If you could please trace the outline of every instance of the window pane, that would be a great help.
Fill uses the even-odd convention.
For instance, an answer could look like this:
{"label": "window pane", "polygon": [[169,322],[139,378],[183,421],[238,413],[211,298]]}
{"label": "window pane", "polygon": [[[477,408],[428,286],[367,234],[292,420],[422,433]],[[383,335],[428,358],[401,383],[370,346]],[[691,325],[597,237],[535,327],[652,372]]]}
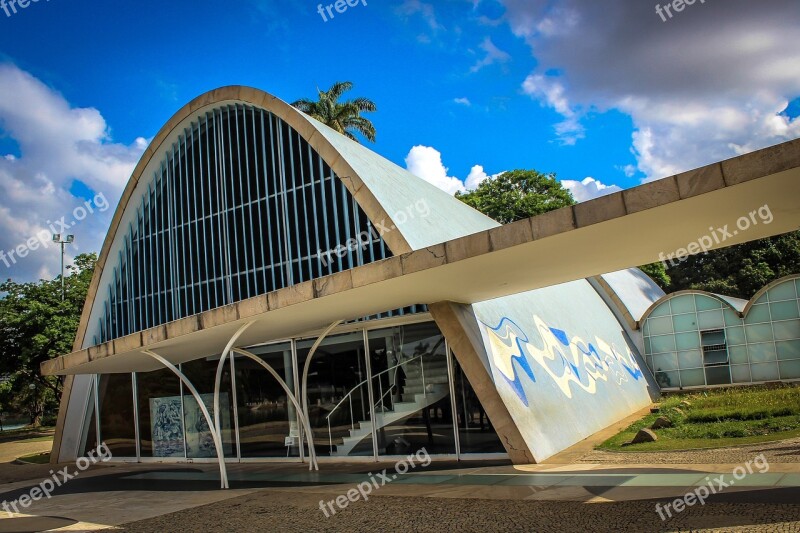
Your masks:
{"label": "window pane", "polygon": [[716,310],[714,311],[698,312],[698,325],[701,330],[719,328],[725,327],[722,310]]}
{"label": "window pane", "polygon": [[483,453],[505,453],[506,451],[487,416],[477,396],[453,353],[453,360],[457,415],[460,447],[462,454]]}
{"label": "window pane", "polygon": [[671,299],[670,302],[673,314],[693,313],[695,311],[694,298],[692,294],[686,294]]}
{"label": "window pane", "polygon": [[698,331],[697,320],[696,314],[693,313],[689,314],[678,315],[673,317],[675,331],[677,332]]}
{"label": "window pane", "polygon": [[782,360],[787,360],[800,358],[800,340],[793,340],[789,341],[782,341],[776,343],[778,358]]}
{"label": "window pane", "polygon": [[775,345],[770,342],[768,343],[749,344],[748,349],[751,363],[757,363],[769,361],[774,361],[776,357]]}
{"label": "window pane", "polygon": [[430,454],[455,454],[455,444],[453,426],[453,416],[450,401],[444,338],[433,322],[373,331],[369,333],[369,347],[373,393],[377,410],[382,412],[377,418],[378,453],[382,455],[402,455],[417,451],[425,447]]}
{"label": "window pane", "polygon": [[674,332],[673,331],[672,320],[670,317],[661,317],[661,318],[648,319],[649,325],[649,335],[660,335]]}
{"label": "window pane", "polygon": [[798,304],[797,300],[793,300],[789,301],[779,302],[771,304],[771,315],[773,320],[783,320],[796,318],[800,317],[800,313],[798,311]]}
{"label": "window pane", "polygon": [[751,365],[752,380],[755,382],[764,381],[773,381],[779,379],[778,367],[776,363],[763,363],[759,364],[755,364]]}
{"label": "window pane", "polygon": [[783,361],[779,362],[780,377],[785,380],[788,379],[793,379],[800,378],[800,360],[795,360],[793,361]]}
{"label": "window pane", "polygon": [[132,379],[130,374],[112,374],[101,376],[99,381],[100,441],[105,442],[112,454],[117,457],[136,457]]}
{"label": "window pane", "polygon": [[745,364],[749,363],[749,359],[748,350],[747,346],[737,346],[733,347],[729,347],[728,350],[731,363],[736,364]]}
{"label": "window pane", "polygon": [[688,333],[681,333],[675,335],[676,342],[676,346],[678,350],[688,350],[699,349],[701,345],[700,340],[698,333],[694,332]]}
{"label": "window pane", "polygon": [[745,326],[747,339],[749,343],[764,342],[773,340],[772,331],[772,326],[769,324],[762,324],[758,325],[751,325]]}
{"label": "window pane", "polygon": [[671,352],[676,350],[675,339],[674,335],[663,335],[655,337],[651,337],[651,346],[654,354],[655,353]]}
{"label": "window pane", "polygon": [[759,304],[753,306],[748,313],[746,317],[747,324],[753,324],[769,322],[770,320],[770,313],[768,304]]}
{"label": "window pane", "polygon": [[169,368],[156,371],[136,374],[139,417],[140,451],[142,457],[184,457],[184,425],[181,414],[182,410],[180,392],[180,383],[178,378]]}
{"label": "window pane", "polygon": [[774,322],[773,325],[774,334],[775,336],[775,340],[783,340],[800,339],[800,320],[786,320],[788,321]]}
{"label": "window pane", "polygon": [[716,299],[708,296],[702,295],[695,295],[697,311],[716,309],[720,309],[723,305]]}
{"label": "window pane", "polygon": [[749,365],[736,365],[731,367],[731,374],[733,383],[749,383],[752,381],[750,373],[750,369]]}
{"label": "window pane", "polygon": [[726,329],[727,344],[732,345],[737,345],[746,343],[744,331],[744,327],[730,327]]}
{"label": "window pane", "polygon": [[[299,457],[299,427],[296,410],[284,390],[268,371],[258,363],[238,354],[235,360],[236,396],[241,454],[243,458],[254,457]],[[291,343],[284,343],[253,347],[248,350],[270,365],[287,384],[291,391],[295,391],[295,387]],[[315,409],[309,401],[310,413]]]}
{"label": "window pane", "polygon": [[705,369],[706,377],[706,381],[708,385],[714,385],[731,384],[730,368],[726,365],[724,366],[712,367],[708,367]]}
{"label": "window pane", "polygon": [[681,386],[686,387],[701,386],[705,385],[705,377],[703,369],[689,370],[680,371]]}
{"label": "window pane", "polygon": [[[184,387],[184,417],[186,433],[187,456],[191,458],[199,458],[218,457],[211,432],[199,406],[193,395]],[[207,409],[213,420],[214,416],[214,390],[216,373],[219,357],[210,359],[201,359],[182,364],[181,369],[200,394]],[[223,371],[220,390],[220,422],[225,457],[235,457],[236,453],[233,426],[234,415],[230,371],[230,361],[226,361],[223,367]]]}
{"label": "window pane", "polygon": [[775,302],[783,300],[797,299],[794,285],[791,280],[772,287],[768,292],[768,297],[770,302]]}
{"label": "window pane", "polygon": [[681,370],[682,369],[701,368],[703,365],[703,358],[702,353],[698,350],[692,350],[694,351],[683,352],[679,352],[678,357]]}
{"label": "window pane", "polygon": [[656,371],[665,371],[674,370],[678,368],[677,354],[673,353],[669,353],[667,354],[653,355],[653,364]]}

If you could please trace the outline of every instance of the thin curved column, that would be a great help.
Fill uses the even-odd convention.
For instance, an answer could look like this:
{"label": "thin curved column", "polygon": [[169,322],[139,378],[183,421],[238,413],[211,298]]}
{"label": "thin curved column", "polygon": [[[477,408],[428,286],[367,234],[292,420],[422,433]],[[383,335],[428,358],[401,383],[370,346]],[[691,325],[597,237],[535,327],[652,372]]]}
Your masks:
{"label": "thin curved column", "polygon": [[[248,351],[240,348],[232,348],[232,351],[247,357],[260,365],[268,371],[278,382],[284,390],[297,411],[305,430],[309,436],[313,436],[308,420],[303,412],[301,407],[298,401],[285,382],[275,370],[267,363],[260,358]],[[316,459],[316,455],[311,451],[314,447],[313,439],[308,441],[310,459],[309,470],[319,469]]]}
{"label": "thin curved column", "polygon": [[230,354],[231,349],[233,345],[239,338],[255,321],[249,321],[237,330],[235,334],[231,337],[221,355],[216,371],[214,391],[214,421],[218,436],[221,442],[222,438],[220,420],[220,398],[221,378],[225,362]]}
{"label": "thin curved column", "polygon": [[[342,319],[334,322],[327,328],[323,332],[317,339],[312,346],[304,365],[301,381],[301,397],[303,401],[303,413],[306,419],[309,420],[308,412],[307,379],[311,361],[316,351],[327,336],[333,329],[343,322]],[[310,444],[309,449],[313,460],[316,461],[316,452],[313,443],[313,434],[309,433],[309,440]]]}
{"label": "thin curved column", "polygon": [[142,353],[149,356],[158,361],[173,372],[191,392],[198,404],[205,418],[213,437],[219,463],[222,490],[229,488],[222,444],[220,437],[210,414],[197,390],[184,374],[174,365],[161,356],[149,350],[142,350]]}

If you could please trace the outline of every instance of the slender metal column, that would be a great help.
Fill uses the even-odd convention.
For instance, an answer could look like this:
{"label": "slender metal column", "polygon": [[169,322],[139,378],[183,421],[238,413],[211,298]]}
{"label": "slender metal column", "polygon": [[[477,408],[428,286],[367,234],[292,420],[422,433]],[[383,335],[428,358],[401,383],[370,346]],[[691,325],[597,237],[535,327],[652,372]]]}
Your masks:
{"label": "slender metal column", "polygon": [[228,489],[229,487],[226,468],[224,458],[224,452],[219,432],[199,393],[185,375],[173,364],[161,356],[149,350],[142,350],[142,353],[151,357],[162,364],[173,372],[189,390],[195,398],[202,412],[211,431],[218,457],[220,472],[222,489]]}
{"label": "slender metal column", "polygon": [[[301,385],[301,394],[303,402],[303,415],[308,421],[308,407],[307,384],[307,379],[311,361],[316,351],[328,334],[343,321],[339,320],[332,323],[317,339],[312,346],[304,364]],[[316,454],[313,442],[313,433],[309,432],[308,437],[310,455],[313,462],[316,462]]]}
{"label": "slender metal column", "polygon": [[[312,433],[308,420],[302,412],[302,408],[294,395],[286,383],[274,369],[270,365],[254,354],[243,349],[239,348],[233,348],[232,351],[247,357],[260,365],[268,371],[278,382],[284,390],[297,411],[303,425],[306,431],[310,436]],[[315,455],[312,456],[313,442],[309,442],[310,459],[309,470],[319,470]]]}

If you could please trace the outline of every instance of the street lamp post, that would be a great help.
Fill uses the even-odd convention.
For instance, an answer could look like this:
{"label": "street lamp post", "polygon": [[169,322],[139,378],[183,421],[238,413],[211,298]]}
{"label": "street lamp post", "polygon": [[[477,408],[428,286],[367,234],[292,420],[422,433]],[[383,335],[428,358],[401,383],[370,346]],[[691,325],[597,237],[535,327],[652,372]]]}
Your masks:
{"label": "street lamp post", "polygon": [[65,246],[66,244],[70,244],[74,242],[74,235],[66,235],[62,241],[62,234],[53,234],[52,241],[55,243],[60,244],[61,248],[61,283],[62,301],[66,300],[65,299],[65,289],[64,268]]}

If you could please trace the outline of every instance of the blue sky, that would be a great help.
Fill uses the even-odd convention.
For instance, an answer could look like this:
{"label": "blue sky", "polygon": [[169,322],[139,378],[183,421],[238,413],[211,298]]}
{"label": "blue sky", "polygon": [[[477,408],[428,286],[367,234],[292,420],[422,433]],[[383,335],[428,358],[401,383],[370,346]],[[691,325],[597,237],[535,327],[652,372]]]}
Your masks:
{"label": "blue sky", "polygon": [[[240,84],[258,87],[288,101],[308,96],[340,79],[355,82],[354,96],[366,96],[377,102],[375,151],[451,192],[505,170],[528,168],[555,173],[583,200],[800,136],[800,75],[800,13],[794,0],[716,0],[690,6],[665,22],[656,14],[653,2],[629,1],[459,0],[427,2],[419,0],[365,1],[325,22],[316,10],[319,2],[262,0],[101,2],[97,0],[42,0],[7,16],[0,5],[0,227],[0,251],[10,251],[99,193],[112,208],[95,211],[71,230],[78,236],[69,254],[98,250],[124,184],[147,143],[176,110],[198,94],[223,85]],[[0,257],[0,277],[31,279],[55,275],[59,254],[41,247],[7,266]]]}

